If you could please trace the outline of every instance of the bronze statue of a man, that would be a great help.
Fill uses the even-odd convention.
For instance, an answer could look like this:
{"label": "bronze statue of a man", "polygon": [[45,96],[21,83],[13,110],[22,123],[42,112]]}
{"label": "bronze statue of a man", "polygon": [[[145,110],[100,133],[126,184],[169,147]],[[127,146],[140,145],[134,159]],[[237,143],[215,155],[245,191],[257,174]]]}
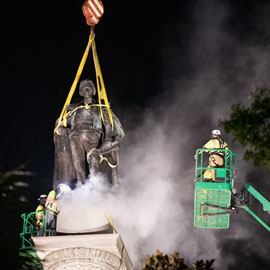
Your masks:
{"label": "bronze statue of a man", "polygon": [[[68,106],[67,120],[68,138],[69,145],[65,149],[70,147],[70,151],[75,169],[77,181],[84,183],[87,178],[89,171],[90,175],[95,175],[99,170],[100,158],[105,159],[111,167],[111,173],[112,183],[116,184],[118,179],[117,164],[119,142],[123,139],[124,133],[120,121],[112,111],[114,126],[114,130],[112,128],[106,107],[102,107],[104,121],[102,121],[100,110],[100,105],[95,103],[93,96],[96,94],[96,89],[94,83],[90,80],[84,80],[80,82],[79,90],[79,94],[83,97],[83,101],[78,104],[72,104]],[[56,167],[66,170],[66,166],[65,162],[69,162],[68,157],[64,162]],[[59,181],[59,175],[54,172],[54,182],[58,179]],[[73,176],[71,172],[68,173],[71,179]],[[56,136],[55,143],[60,140]],[[55,147],[55,156],[57,156],[57,150]]]}

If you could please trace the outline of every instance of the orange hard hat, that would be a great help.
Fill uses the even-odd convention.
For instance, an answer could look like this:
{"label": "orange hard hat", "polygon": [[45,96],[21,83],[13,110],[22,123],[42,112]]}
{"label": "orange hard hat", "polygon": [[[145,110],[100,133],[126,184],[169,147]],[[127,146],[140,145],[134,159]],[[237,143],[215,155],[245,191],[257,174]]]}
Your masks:
{"label": "orange hard hat", "polygon": [[86,23],[91,26],[95,26],[99,21],[104,12],[104,7],[101,1],[99,0],[85,0],[82,6],[82,11],[86,19]]}

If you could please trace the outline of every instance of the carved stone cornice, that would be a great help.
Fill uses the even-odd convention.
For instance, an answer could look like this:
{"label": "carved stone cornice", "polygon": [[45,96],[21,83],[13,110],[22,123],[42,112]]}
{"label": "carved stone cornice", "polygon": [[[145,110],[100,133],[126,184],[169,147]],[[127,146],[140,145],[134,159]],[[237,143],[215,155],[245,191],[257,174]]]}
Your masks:
{"label": "carved stone cornice", "polygon": [[122,262],[121,258],[108,251],[92,248],[74,247],[76,248],[67,248],[54,251],[50,253],[44,258],[43,262],[44,270],[105,270],[116,270],[120,269]]}

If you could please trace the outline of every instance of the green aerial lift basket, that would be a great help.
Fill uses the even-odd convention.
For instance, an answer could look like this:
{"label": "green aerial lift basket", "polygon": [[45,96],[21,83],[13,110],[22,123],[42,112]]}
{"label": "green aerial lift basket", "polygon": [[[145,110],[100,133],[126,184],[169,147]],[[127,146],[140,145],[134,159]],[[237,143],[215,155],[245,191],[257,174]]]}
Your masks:
{"label": "green aerial lift basket", "polygon": [[23,232],[19,235],[22,240],[22,245],[20,249],[23,250],[32,249],[34,248],[34,244],[32,238],[32,237],[45,236],[50,234],[51,230],[47,228],[47,212],[43,213],[42,223],[43,225],[42,235],[39,235],[40,230],[36,227],[36,214],[41,213],[43,212],[41,211],[37,211],[39,212],[32,212],[28,214],[25,213],[20,216],[23,220]]}
{"label": "green aerial lift basket", "polygon": [[[231,194],[233,170],[232,169],[236,164],[237,157],[230,150],[218,149],[224,152],[224,168],[211,168],[203,165],[206,161],[204,158],[206,149],[198,149],[196,152],[195,186],[194,205],[194,227],[199,228],[226,229],[229,228],[230,218]],[[216,170],[216,182],[206,182],[203,176],[205,170]],[[216,149],[207,149],[207,151],[218,151]],[[201,153],[200,160],[198,157],[199,153]]]}

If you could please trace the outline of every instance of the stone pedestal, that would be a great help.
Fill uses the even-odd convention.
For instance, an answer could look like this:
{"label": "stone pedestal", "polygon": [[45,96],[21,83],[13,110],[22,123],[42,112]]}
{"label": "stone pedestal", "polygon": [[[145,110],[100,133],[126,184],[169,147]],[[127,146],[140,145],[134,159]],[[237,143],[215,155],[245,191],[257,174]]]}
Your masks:
{"label": "stone pedestal", "polygon": [[37,254],[42,262],[45,270],[91,270],[89,269],[98,270],[117,270],[115,269],[129,270],[133,269],[133,267],[120,235],[116,233],[111,233],[109,234],[98,234],[76,235],[41,237],[33,237],[34,242]]}
{"label": "stone pedestal", "polygon": [[106,232],[112,232],[111,227],[103,209],[97,206],[89,205],[85,205],[82,207],[62,207],[57,217],[57,232],[62,233],[74,234],[81,233]]}
{"label": "stone pedestal", "polygon": [[111,229],[108,219],[105,213],[104,209],[101,205],[93,203],[86,203],[81,201],[86,198],[76,200],[73,198],[66,197],[59,201],[58,207],[60,211],[57,217],[57,226],[56,231],[60,233],[66,233],[70,234],[70,233],[74,234],[100,232],[110,232],[107,230]]}

